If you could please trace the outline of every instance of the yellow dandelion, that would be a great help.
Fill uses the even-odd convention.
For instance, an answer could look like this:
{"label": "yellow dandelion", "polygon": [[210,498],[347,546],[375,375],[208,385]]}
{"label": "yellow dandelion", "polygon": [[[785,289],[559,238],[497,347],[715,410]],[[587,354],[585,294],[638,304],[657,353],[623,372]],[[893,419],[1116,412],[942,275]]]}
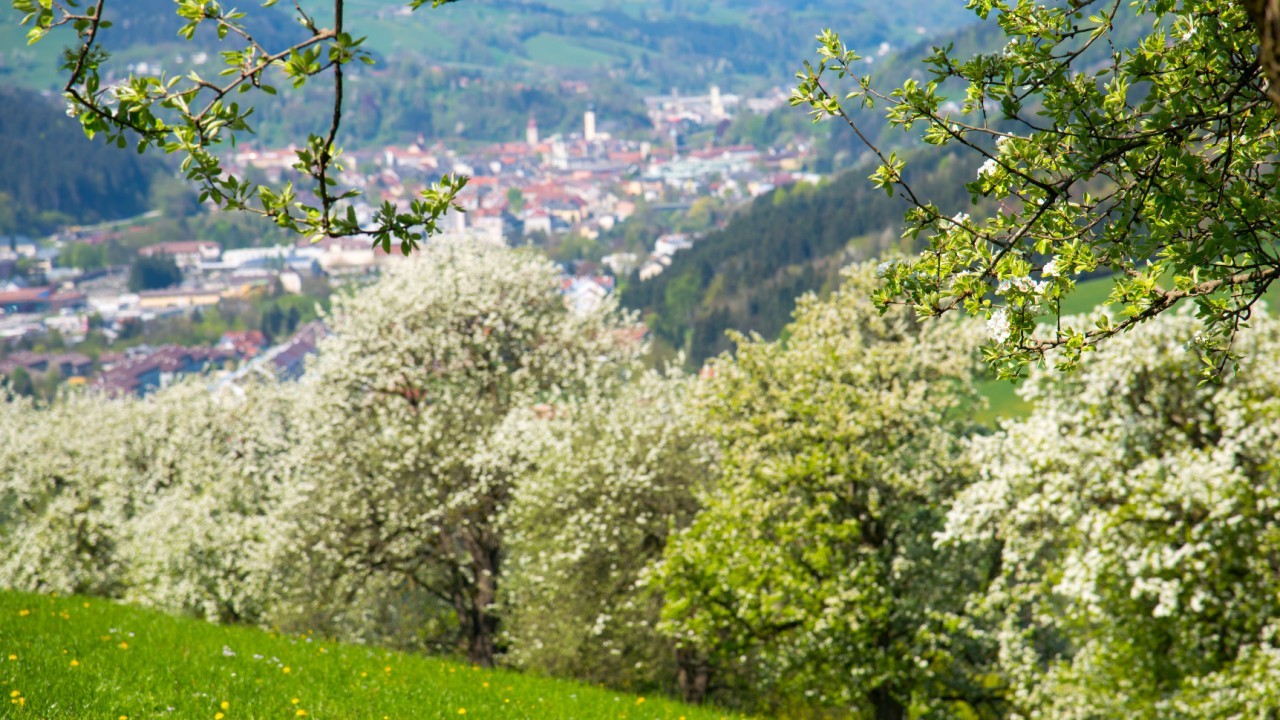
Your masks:
{"label": "yellow dandelion", "polygon": [[481,687],[488,688],[490,687],[490,683],[488,682],[483,682]]}
{"label": "yellow dandelion", "polygon": [[284,674],[288,674],[291,673],[291,669],[289,666],[285,666],[281,669]]}
{"label": "yellow dandelion", "polygon": [[23,609],[18,612],[19,616],[28,616],[31,612],[27,609]]}
{"label": "yellow dandelion", "polygon": [[384,669],[385,672],[388,673],[392,672],[392,668],[390,666],[386,666]]}
{"label": "yellow dandelion", "polygon": [[74,668],[74,667],[78,667],[80,664],[78,660],[74,659],[70,661],[70,666]]}
{"label": "yellow dandelion", "polygon": [[636,698],[636,703],[637,705],[642,704],[645,702],[645,698],[643,696]]}
{"label": "yellow dandelion", "polygon": [[368,673],[364,671],[363,670],[360,674],[360,675],[362,678],[367,677]]}
{"label": "yellow dandelion", "polygon": [[301,717],[307,716],[308,712],[304,709],[298,709],[295,714],[296,716]]}
{"label": "yellow dandelion", "polygon": [[21,707],[25,706],[26,697],[20,697],[16,700],[17,704]]}
{"label": "yellow dandelion", "polygon": [[128,649],[128,643],[126,642],[121,642],[118,647],[121,649]]}
{"label": "yellow dandelion", "polygon": [[122,716],[119,716],[118,720],[128,720],[128,716],[124,715],[120,715]]}
{"label": "yellow dandelion", "polygon": [[12,661],[16,661],[19,657],[15,654],[9,654],[8,656],[8,660]]}
{"label": "yellow dandelion", "polygon": [[217,712],[216,714],[215,712],[214,720],[222,720],[226,716],[221,712]]}
{"label": "yellow dandelion", "polygon": [[300,703],[300,699],[295,697],[291,701],[292,704],[296,705]]}
{"label": "yellow dandelion", "polygon": [[15,697],[15,698],[21,695],[21,691],[14,689],[16,690],[11,691],[11,697]]}
{"label": "yellow dandelion", "polygon": [[465,715],[466,713],[466,709],[464,708],[459,708],[458,713],[460,715]]}
{"label": "yellow dandelion", "polygon": [[229,709],[229,701],[222,701],[220,704],[220,708],[225,711]]}

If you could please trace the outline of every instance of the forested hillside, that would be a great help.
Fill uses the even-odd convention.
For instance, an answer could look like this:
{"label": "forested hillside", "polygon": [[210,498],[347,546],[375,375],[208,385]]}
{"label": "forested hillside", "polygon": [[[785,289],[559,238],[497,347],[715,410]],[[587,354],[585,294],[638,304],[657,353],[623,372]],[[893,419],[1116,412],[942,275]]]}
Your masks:
{"label": "forested hillside", "polygon": [[84,223],[136,215],[147,209],[151,178],[162,166],[157,160],[88,140],[77,123],[65,115],[55,101],[29,91],[0,87],[0,205],[0,235],[12,233],[33,234],[47,232],[64,223]]}
{"label": "forested hillside", "polygon": [[[921,0],[910,14],[870,1],[809,0],[786,3],[774,0],[705,0],[698,3],[611,3],[601,0],[468,0],[410,14],[406,5],[375,0],[353,0],[347,3],[347,30],[370,39],[366,45],[385,58],[399,56],[452,67],[542,76],[549,71],[563,77],[598,78],[604,69],[650,88],[703,87],[713,81],[727,87],[784,85],[807,54],[814,34],[824,27],[858,27],[858,43],[877,54],[881,45],[904,47],[973,19],[958,2],[943,0]],[[198,36],[195,49],[178,39],[179,20],[166,0],[140,0],[108,5],[108,17],[117,21],[101,39],[124,59],[144,59],[177,70],[178,54],[212,50],[212,36]],[[0,74],[12,73],[12,81],[41,88],[51,88],[56,46],[24,47],[23,33],[15,21],[21,16],[6,3],[0,11]],[[293,11],[284,4],[249,12],[251,35],[270,47],[292,41],[302,32],[291,16]],[[324,23],[324,4],[304,3],[303,8]]]}
{"label": "forested hillside", "polygon": [[859,42],[874,50],[883,41],[901,47],[927,35],[973,20],[960,3],[932,0],[915,4],[918,12],[908,13],[874,2],[742,0],[705,0],[698,2],[617,3],[595,0],[461,2],[433,11],[404,15],[393,5],[366,0],[350,5],[356,14],[351,26],[390,52],[403,52],[442,62],[460,62],[518,68],[526,65],[576,70],[577,74],[597,74],[606,67],[625,74],[629,80],[661,87],[700,85],[715,81],[728,86],[747,77],[775,84],[786,80],[809,51],[813,34],[822,27],[835,24],[858,27]]}
{"label": "forested hillside", "polygon": [[[878,257],[896,248],[908,252],[916,249],[898,238],[904,204],[899,198],[889,198],[866,179],[869,167],[861,166],[821,186],[803,185],[775,190],[744,209],[724,229],[710,233],[690,250],[675,254],[671,266],[659,276],[644,283],[633,277],[622,294],[623,305],[643,312],[651,329],[662,341],[687,352],[689,361],[696,364],[733,346],[724,332],[730,328],[774,338],[789,320],[799,294],[831,288],[838,282],[839,269],[850,261]],[[951,213],[969,209],[970,198],[963,185],[972,178],[977,164],[970,157],[936,153],[922,157],[912,165],[915,181]]]}

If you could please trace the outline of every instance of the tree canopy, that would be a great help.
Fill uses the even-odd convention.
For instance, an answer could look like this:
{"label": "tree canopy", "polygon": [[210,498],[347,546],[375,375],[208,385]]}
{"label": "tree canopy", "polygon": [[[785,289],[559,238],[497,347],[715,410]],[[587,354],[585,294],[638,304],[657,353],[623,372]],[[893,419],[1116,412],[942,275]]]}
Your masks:
{"label": "tree canopy", "polygon": [[995,640],[1013,717],[1214,718],[1264,716],[1280,705],[1280,605],[1276,449],[1278,445],[1280,322],[1262,315],[1240,336],[1241,369],[1218,384],[1198,383],[1198,357],[1187,350],[1200,324],[1188,311],[1165,314],[1104,347],[1074,374],[1035,369],[1021,390],[1035,403],[1032,414],[972,443],[972,460],[983,476],[960,493],[949,510],[940,545],[993,544],[999,557],[990,581],[973,602],[975,620]]}
{"label": "tree canopy", "polygon": [[920,325],[905,308],[881,315],[870,301],[874,266],[865,264],[846,271],[846,286],[827,300],[803,298],[784,343],[739,338],[738,357],[718,359],[702,396],[708,427],[722,449],[721,477],[702,497],[702,508],[689,529],[674,537],[652,579],[665,592],[664,626],[688,653],[702,659],[706,685],[744,684],[763,696],[770,690],[783,702],[867,709],[878,720],[900,720],[920,708],[945,713],[950,697],[979,698],[971,643],[957,621],[969,589],[975,588],[985,563],[970,547],[935,549],[931,535],[942,528],[946,499],[968,483],[971,471],[963,448],[973,402],[973,333],[955,323]]}
{"label": "tree canopy", "polygon": [[[882,162],[872,177],[877,186],[908,199],[905,233],[927,237],[928,247],[914,259],[883,266],[886,286],[875,295],[880,305],[908,304],[927,317],[958,309],[986,319],[990,335],[986,357],[1003,377],[1019,376],[1029,361],[1047,358],[1066,369],[1100,342],[1187,301],[1194,302],[1204,330],[1194,338],[1212,376],[1220,374],[1231,360],[1233,340],[1280,271],[1276,223],[1280,216],[1277,113],[1276,1],[1072,0],[1066,4],[973,0],[969,5],[980,18],[998,25],[1004,47],[963,59],[948,47],[934,48],[927,82],[910,79],[892,91],[878,88],[857,54],[829,30],[820,36],[819,61],[802,70],[792,104],[809,104],[817,117],[842,117],[862,139],[855,107],[880,108],[893,126],[923,127],[925,144],[962,146],[984,159],[976,177],[966,185],[976,208],[944,208],[918,192],[904,175],[900,156],[866,142]],[[1115,278],[1110,300],[1119,312],[1084,325],[1060,318],[1059,305],[1083,275],[1101,272]]]}
{"label": "tree canopy", "polygon": [[328,569],[303,587],[323,587],[338,617],[359,606],[361,597],[378,603],[401,587],[423,594],[425,603],[450,608],[470,660],[491,665],[496,653],[500,581],[506,552],[505,533],[499,521],[510,501],[525,443],[505,430],[511,414],[576,399],[603,378],[627,370],[643,349],[629,324],[606,307],[581,315],[569,309],[560,293],[557,268],[536,255],[475,244],[433,244],[363,293],[335,299],[329,325],[333,331],[308,374],[314,384],[298,461],[331,469],[323,480],[299,484],[295,499],[297,510],[315,516],[299,540],[307,566]]}

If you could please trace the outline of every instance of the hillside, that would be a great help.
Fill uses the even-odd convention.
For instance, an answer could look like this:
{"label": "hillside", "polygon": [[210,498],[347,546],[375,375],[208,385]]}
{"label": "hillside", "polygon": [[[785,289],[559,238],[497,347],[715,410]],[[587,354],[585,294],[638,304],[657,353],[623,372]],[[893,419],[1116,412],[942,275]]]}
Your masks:
{"label": "hillside", "polygon": [[[601,0],[468,0],[410,13],[406,3],[389,3],[384,0],[353,0],[346,4],[346,28],[355,35],[367,37],[366,47],[377,55],[383,68],[397,59],[419,73],[435,66],[457,71],[479,72],[508,81],[555,87],[558,80],[574,80],[650,93],[674,88],[703,90],[713,82],[734,93],[788,85],[794,72],[813,51],[813,36],[826,27],[852,28],[850,40],[876,54],[917,43],[920,39],[974,19],[956,0],[923,0],[912,14],[866,0],[844,3],[833,0],[723,0],[618,4]],[[147,72],[183,73],[214,68],[217,48],[211,33],[198,35],[194,44],[183,43],[175,34],[181,23],[166,0],[110,0],[105,14],[117,24],[101,33],[101,42],[117,56],[110,68],[145,62]],[[6,3],[0,10],[0,82],[44,90],[59,86],[60,52],[71,36],[62,32],[27,48],[24,29],[15,24],[21,16]],[[285,3],[271,8],[254,7],[248,14],[249,31],[269,47],[291,42],[302,32]],[[490,99],[475,106],[469,125],[508,105]],[[403,71],[390,76],[373,72],[365,85],[407,80]],[[324,8],[303,4],[324,23]]]}
{"label": "hillside", "polygon": [[0,88],[0,172],[0,236],[11,233],[32,234],[47,232],[62,223],[87,223],[136,215],[147,210],[152,176],[163,168],[159,160],[88,140],[76,121],[69,118],[54,101],[28,91]]}
{"label": "hillside", "polygon": [[331,643],[312,636],[295,637],[172,617],[92,598],[44,596],[0,591],[0,686],[4,717],[83,718],[141,718],[158,716],[192,718],[307,717],[321,719],[484,717],[489,718],[686,718],[693,720],[727,717],[713,708],[693,708],[660,698],[629,695],[587,686],[361,646]]}
{"label": "hillside", "polygon": [[[821,186],[800,185],[790,189],[778,189],[757,199],[733,218],[725,228],[708,234],[689,250],[677,253],[667,271],[646,283],[632,277],[622,293],[622,304],[642,312],[655,335],[667,344],[686,351],[691,365],[732,347],[724,332],[730,328],[774,338],[788,321],[798,295],[831,287],[841,266],[855,260],[878,257],[895,248],[908,251],[897,236],[905,204],[898,198],[890,198],[867,180],[868,166],[860,166]],[[977,166],[971,157],[931,152],[908,163],[908,178],[948,212],[968,210],[970,201],[964,186]]]}
{"label": "hillside", "polygon": [[440,62],[490,63],[508,67],[547,67],[587,74],[610,68],[633,82],[649,83],[657,87],[702,87],[713,81],[728,86],[747,79],[773,84],[786,81],[812,49],[812,36],[826,26],[855,27],[859,45],[874,48],[885,42],[898,47],[969,20],[962,3],[933,0],[915,4],[918,12],[902,13],[887,5],[866,1],[804,0],[796,3],[773,0],[713,0],[619,4],[602,0],[467,0],[434,11],[405,15],[394,6],[375,0],[358,0],[350,5],[358,15],[354,26],[387,52],[416,54]]}
{"label": "hillside", "polygon": [[[926,0],[916,3],[911,14],[868,0],[845,1],[713,0],[619,4],[602,0],[468,0],[410,13],[407,4],[382,0],[353,0],[347,3],[347,30],[369,38],[369,47],[386,57],[411,56],[436,63],[488,68],[507,72],[527,70],[574,76],[597,75],[607,69],[632,82],[667,89],[674,85],[700,88],[713,81],[728,87],[740,82],[784,84],[812,49],[812,37],[824,27],[854,28],[858,45],[874,49],[885,43],[897,48],[973,19],[960,1]],[[117,24],[103,33],[105,45],[133,59],[134,50],[179,49],[176,31],[180,23],[166,0],[111,0],[105,14]],[[6,3],[0,12],[0,77],[7,71],[18,82],[47,83],[57,43],[41,43],[34,54],[24,48],[23,32],[12,25],[20,16]],[[260,41],[274,44],[297,36],[300,31],[286,3],[272,8],[251,7],[249,28]],[[311,2],[303,5],[323,22],[324,9]],[[196,44],[209,51],[209,37]]]}

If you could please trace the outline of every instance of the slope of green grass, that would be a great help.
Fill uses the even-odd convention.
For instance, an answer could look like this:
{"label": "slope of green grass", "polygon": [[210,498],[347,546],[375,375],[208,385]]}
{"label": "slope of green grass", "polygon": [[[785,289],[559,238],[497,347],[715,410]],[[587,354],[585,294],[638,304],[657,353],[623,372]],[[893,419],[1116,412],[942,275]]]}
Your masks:
{"label": "slope of green grass", "polygon": [[629,718],[633,720],[726,718],[727,714],[713,709],[688,707],[662,698],[634,696],[587,686],[356,645],[328,642],[317,637],[280,635],[242,627],[220,626],[84,597],[52,597],[0,591],[0,717],[63,718],[207,718],[215,720],[250,718],[408,718]]}
{"label": "slope of green grass", "polygon": [[579,67],[596,66],[600,67],[612,64],[615,60],[614,56],[588,48],[574,42],[566,36],[540,33],[525,41],[524,46],[530,58],[536,63],[542,65]]}

